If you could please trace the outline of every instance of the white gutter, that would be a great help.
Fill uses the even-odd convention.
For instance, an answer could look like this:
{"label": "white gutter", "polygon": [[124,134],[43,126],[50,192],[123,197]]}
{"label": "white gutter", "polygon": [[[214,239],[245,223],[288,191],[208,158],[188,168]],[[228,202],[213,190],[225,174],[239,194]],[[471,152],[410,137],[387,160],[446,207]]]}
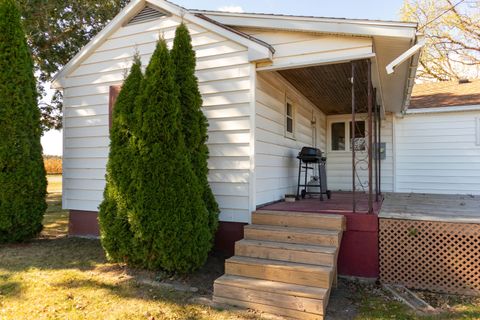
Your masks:
{"label": "white gutter", "polygon": [[416,71],[418,66],[418,62],[420,57],[420,51],[425,44],[425,37],[421,34],[416,34],[416,43],[410,48],[390,63],[386,67],[387,74],[392,74],[397,66],[404,62],[408,59],[410,59],[409,72],[404,94],[404,99],[401,112],[405,112],[407,110],[410,103],[410,98],[412,93],[413,87],[415,80]]}
{"label": "white gutter", "polygon": [[420,108],[410,109],[405,112],[405,114],[418,114],[437,113],[458,112],[479,111],[480,111],[480,105],[466,105],[462,106],[458,106],[442,107],[424,108]]}
{"label": "white gutter", "polygon": [[387,75],[388,74],[392,74],[397,66],[401,64],[408,59],[418,52],[425,44],[425,40],[423,36],[424,35],[419,35],[418,37],[417,35],[417,40],[416,44],[403,53],[386,66]]}

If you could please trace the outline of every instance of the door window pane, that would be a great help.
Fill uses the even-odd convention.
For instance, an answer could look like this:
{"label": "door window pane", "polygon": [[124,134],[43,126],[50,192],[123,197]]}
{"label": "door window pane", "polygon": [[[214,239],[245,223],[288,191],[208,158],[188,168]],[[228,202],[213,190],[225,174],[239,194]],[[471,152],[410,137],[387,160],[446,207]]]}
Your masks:
{"label": "door window pane", "polygon": [[353,139],[352,121],[351,123],[350,121],[350,149],[352,149],[352,146],[355,145],[355,150],[360,151],[366,150],[365,129],[365,121],[356,121],[355,124],[355,139]]}
{"label": "door window pane", "polygon": [[332,141],[331,142],[332,150],[336,151],[341,150],[345,150],[345,124],[344,122],[341,122],[337,123],[332,123],[331,126],[331,137]]}

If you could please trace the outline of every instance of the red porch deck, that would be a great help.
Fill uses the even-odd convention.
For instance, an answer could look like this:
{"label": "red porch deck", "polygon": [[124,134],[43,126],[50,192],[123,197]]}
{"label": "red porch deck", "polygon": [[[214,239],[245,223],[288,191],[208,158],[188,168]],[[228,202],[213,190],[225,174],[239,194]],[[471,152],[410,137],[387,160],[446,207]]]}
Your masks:
{"label": "red porch deck", "polygon": [[[286,202],[284,201],[275,203],[260,207],[259,210],[274,210],[285,211],[308,212],[328,213],[339,214],[352,214],[353,212],[352,206],[353,196],[353,192],[332,192],[332,196],[330,200],[325,196],[323,197],[324,201],[320,201],[318,197],[314,198],[309,198],[298,200],[294,202]],[[368,194],[364,193],[355,193],[356,201],[356,214],[368,214]],[[376,203],[374,197],[373,206],[374,214],[378,216],[381,206],[381,202]]]}
{"label": "red porch deck", "polygon": [[379,272],[379,257],[378,234],[379,227],[378,216],[382,203],[381,198],[379,202],[373,202],[373,214],[368,214],[368,194],[362,193],[356,193],[356,212],[354,213],[352,207],[353,194],[350,192],[333,192],[330,200],[325,197],[323,202],[316,198],[310,198],[298,200],[294,202],[279,202],[260,207],[258,210],[271,210],[305,212],[328,214],[341,214],[345,216],[347,220],[347,226],[343,236],[338,259],[338,271],[340,275],[373,278],[378,278]]}

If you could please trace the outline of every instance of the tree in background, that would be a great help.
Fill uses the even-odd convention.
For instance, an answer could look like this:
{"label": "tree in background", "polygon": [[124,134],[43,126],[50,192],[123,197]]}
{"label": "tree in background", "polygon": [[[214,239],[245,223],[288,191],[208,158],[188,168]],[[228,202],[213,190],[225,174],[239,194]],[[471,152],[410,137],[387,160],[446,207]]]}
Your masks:
{"label": "tree in background", "polygon": [[[32,51],[36,73],[39,81],[39,92],[44,94],[43,83],[51,80],[53,75],[72,58],[85,45],[127,4],[129,0],[46,0],[17,0],[20,8],[27,39]],[[61,128],[61,117],[62,95],[57,91],[51,103],[45,103],[40,106],[42,115],[42,124],[44,128]]]}
{"label": "tree in background", "polygon": [[184,135],[180,126],[181,116],[178,95],[179,90],[175,80],[174,66],[164,40],[160,40],[147,68],[141,91],[137,101],[136,112],[139,121],[136,133],[139,156],[133,170],[136,188],[136,199],[131,219],[132,228],[137,238],[142,240],[141,250],[137,251],[144,267],[156,269],[160,268],[169,272],[188,273],[203,265],[211,248],[211,235],[208,222],[208,212],[202,200],[202,190],[191,165],[189,154],[184,141]]}
{"label": "tree in background", "polygon": [[32,59],[27,44],[25,34],[22,27],[20,14],[14,0],[0,0],[0,138],[0,194],[0,242],[21,241],[28,239],[37,235],[42,230],[42,219],[47,206],[45,200],[47,181],[42,157],[40,115],[37,103],[37,94]]}
{"label": "tree in background", "polygon": [[480,0],[455,0],[406,0],[401,12],[401,16],[404,21],[413,21],[419,23],[419,31],[425,34],[426,44],[420,59],[420,67],[418,71],[418,77],[422,79],[442,81],[473,77],[476,78],[480,76]]}
{"label": "tree in background", "polygon": [[202,99],[199,90],[195,70],[196,61],[195,54],[191,44],[191,37],[188,30],[184,22],[177,28],[171,54],[175,68],[175,73],[176,83],[180,86],[179,94],[182,120],[180,122],[181,128],[185,137],[185,144],[190,156],[194,171],[202,189],[203,200],[209,212],[209,224],[212,235],[212,240],[217,228],[218,222],[219,209],[207,179],[208,173],[208,155],[209,151],[206,142],[208,138],[207,134],[208,122],[201,109],[202,105]]}
{"label": "tree in background", "polygon": [[112,126],[110,133],[110,148],[107,166],[106,184],[104,192],[104,199],[100,206],[99,215],[99,222],[101,234],[101,242],[109,258],[114,261],[135,263],[133,259],[134,241],[128,217],[135,195],[135,188],[132,178],[132,169],[137,157],[135,145],[135,139],[132,134],[136,125],[135,110],[135,103],[143,77],[140,59],[136,56],[130,71],[116,100],[113,111]]}

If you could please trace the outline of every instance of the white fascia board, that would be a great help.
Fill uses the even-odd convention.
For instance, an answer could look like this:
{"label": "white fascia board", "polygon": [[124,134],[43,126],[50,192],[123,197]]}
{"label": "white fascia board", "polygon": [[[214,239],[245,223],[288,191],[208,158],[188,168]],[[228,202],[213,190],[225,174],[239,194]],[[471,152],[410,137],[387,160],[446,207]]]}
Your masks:
{"label": "white fascia board", "polygon": [[134,16],[139,11],[145,6],[145,0],[133,0],[113,19],[109,22],[105,28],[103,29],[85,46],[55,75],[52,80],[51,88],[56,89],[64,88],[64,80],[67,74],[74,69],[112,34],[124,23]]}
{"label": "white fascia board", "polygon": [[414,38],[416,31],[416,24],[411,23],[387,22],[383,22],[364,20],[332,19],[324,18],[292,17],[269,15],[241,14],[226,14],[214,12],[202,12],[207,16],[225,25],[240,27],[259,28],[284,30],[308,32],[314,32],[355,35],[362,36],[381,36],[407,38]]}
{"label": "white fascia board", "polygon": [[375,53],[366,53],[364,54],[347,56],[343,56],[339,58],[329,59],[316,59],[318,60],[313,59],[305,63],[289,63],[269,65],[257,67],[256,71],[274,71],[291,69],[307,67],[332,64],[343,63],[364,59],[370,59],[375,57]]}
{"label": "white fascia board", "polygon": [[259,61],[272,60],[273,54],[269,47],[266,46],[251,40],[236,33],[194,15],[187,10],[172,3],[162,0],[146,0],[150,3],[175,15],[182,17],[182,18],[205,28],[226,38],[236,42],[248,48],[248,55],[250,62],[255,62]]}
{"label": "white fascia board", "polygon": [[465,105],[463,106],[439,107],[429,108],[421,108],[409,109],[404,113],[407,115],[420,114],[437,113],[458,112],[479,111],[480,111],[480,105]]}

